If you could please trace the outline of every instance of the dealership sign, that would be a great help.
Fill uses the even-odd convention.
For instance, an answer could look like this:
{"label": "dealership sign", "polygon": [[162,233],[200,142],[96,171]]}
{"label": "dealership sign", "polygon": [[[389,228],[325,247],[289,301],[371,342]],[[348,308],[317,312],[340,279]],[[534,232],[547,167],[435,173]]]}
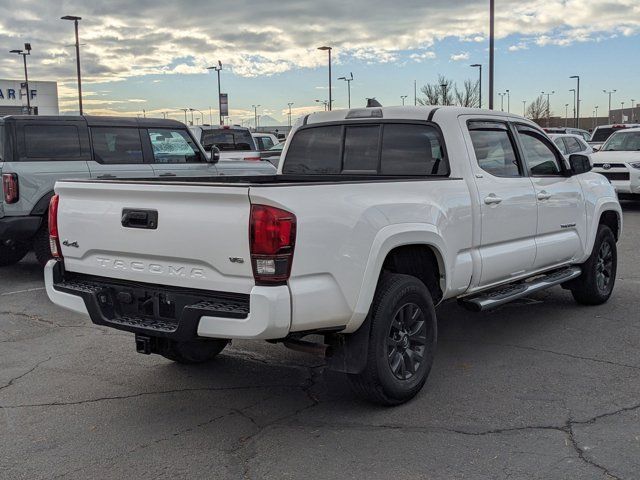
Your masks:
{"label": "dealership sign", "polygon": [[[0,87],[0,100],[16,100],[20,99],[24,96],[24,92],[21,90],[17,91],[13,88],[4,88]],[[30,92],[30,99],[35,99],[37,95],[37,90],[33,88]]]}

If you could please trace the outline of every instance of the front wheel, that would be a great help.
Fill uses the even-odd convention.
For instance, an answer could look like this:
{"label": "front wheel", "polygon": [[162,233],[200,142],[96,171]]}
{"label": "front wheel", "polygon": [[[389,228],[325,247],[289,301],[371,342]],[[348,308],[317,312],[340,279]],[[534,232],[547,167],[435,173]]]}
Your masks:
{"label": "front wheel", "polygon": [[228,344],[228,340],[218,339],[212,339],[210,340],[182,341],[169,340],[165,350],[162,352],[162,356],[178,363],[189,364],[193,364],[202,363],[210,361],[218,355]]}
{"label": "front wheel", "polygon": [[614,287],[617,268],[617,250],[615,238],[610,228],[605,225],[600,225],[598,229],[592,252],[588,260],[582,264],[582,275],[569,283],[568,287],[571,291],[574,298],[578,303],[586,305],[599,305],[605,303],[610,297]]}
{"label": "front wheel", "polygon": [[361,373],[349,375],[351,386],[357,395],[369,401],[384,405],[398,405],[411,399],[420,391],[426,381],[433,363],[437,337],[437,324],[434,306],[429,291],[421,281],[412,276],[396,274],[385,274],[379,283],[369,315],[371,326],[366,367]]}

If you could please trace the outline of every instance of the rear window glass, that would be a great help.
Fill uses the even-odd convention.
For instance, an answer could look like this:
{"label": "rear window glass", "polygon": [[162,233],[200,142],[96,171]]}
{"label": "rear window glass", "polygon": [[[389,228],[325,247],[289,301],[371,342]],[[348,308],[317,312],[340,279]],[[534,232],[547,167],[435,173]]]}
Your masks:
{"label": "rear window glass", "polygon": [[378,149],[380,130],[380,125],[372,126],[360,126],[346,127],[345,131],[344,152],[344,164],[343,171],[358,173],[377,173],[378,167]]}
{"label": "rear window glass", "polygon": [[433,126],[427,125],[396,123],[386,124],[348,125],[335,125],[309,128],[298,131],[293,137],[286,156],[283,174],[339,174],[424,175],[448,175],[448,166],[437,130]]}
{"label": "rear window glass", "polygon": [[232,129],[219,129],[214,130],[203,130],[200,143],[207,149],[212,146],[216,146],[221,151],[250,151],[255,150],[253,138],[248,130]]}
{"label": "rear window glass", "polygon": [[115,128],[95,127],[91,129],[92,141],[95,161],[104,164],[136,164],[143,163],[143,156],[139,130],[136,128]]}
{"label": "rear window glass", "polygon": [[80,140],[77,127],[73,125],[26,125],[24,128],[24,137],[26,148],[26,156],[30,158],[42,158],[59,159],[81,157],[81,151]]}
{"label": "rear window glass", "polygon": [[620,128],[604,127],[598,127],[594,132],[591,139],[592,142],[603,142],[607,140],[613,133],[620,130]]}
{"label": "rear window glass", "polygon": [[381,173],[388,175],[448,175],[448,165],[444,158],[444,152],[438,134],[434,127],[426,125],[400,124],[386,124],[384,129],[381,158]]}
{"label": "rear window glass", "polygon": [[337,174],[341,172],[341,162],[340,155],[342,126],[324,126],[311,128],[299,131],[294,136],[287,152],[283,173],[294,174]]}

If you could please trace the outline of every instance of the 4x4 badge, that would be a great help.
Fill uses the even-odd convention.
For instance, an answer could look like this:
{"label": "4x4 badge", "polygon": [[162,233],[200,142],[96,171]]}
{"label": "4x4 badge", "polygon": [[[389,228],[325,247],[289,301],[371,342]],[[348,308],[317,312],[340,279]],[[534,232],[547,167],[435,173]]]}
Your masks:
{"label": "4x4 badge", "polygon": [[63,243],[64,246],[70,247],[79,248],[79,245],[77,241],[71,242],[67,241],[69,240],[64,240]]}

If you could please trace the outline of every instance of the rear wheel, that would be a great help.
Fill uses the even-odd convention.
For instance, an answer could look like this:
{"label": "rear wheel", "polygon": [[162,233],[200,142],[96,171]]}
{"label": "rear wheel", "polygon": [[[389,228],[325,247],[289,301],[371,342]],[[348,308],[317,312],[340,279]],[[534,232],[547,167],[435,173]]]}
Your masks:
{"label": "rear wheel", "polygon": [[605,303],[610,297],[614,287],[617,268],[617,250],[615,238],[610,228],[605,225],[600,225],[596,237],[591,255],[587,261],[582,264],[582,275],[569,283],[568,287],[571,291],[574,298],[578,303],[586,305],[599,305]]}
{"label": "rear wheel", "polygon": [[432,367],[437,337],[437,325],[435,312],[430,293],[423,283],[412,276],[396,274],[384,275],[379,285],[369,314],[371,323],[367,362],[364,370],[359,374],[348,375],[355,393],[366,400],[383,405],[395,405],[403,403],[414,397],[422,388]]}
{"label": "rear wheel", "polygon": [[0,241],[0,267],[12,265],[19,262],[29,252],[29,245],[22,242],[8,241]]}
{"label": "rear wheel", "polygon": [[181,341],[169,340],[166,348],[162,354],[166,358],[179,363],[188,364],[192,364],[203,363],[211,360],[217,356],[228,344],[228,340],[218,339],[213,339],[209,340]]}
{"label": "rear wheel", "polygon": [[33,247],[37,260],[41,266],[45,266],[48,261],[52,258],[49,235],[47,216],[46,213],[43,219],[42,224],[36,233],[33,239]]}

